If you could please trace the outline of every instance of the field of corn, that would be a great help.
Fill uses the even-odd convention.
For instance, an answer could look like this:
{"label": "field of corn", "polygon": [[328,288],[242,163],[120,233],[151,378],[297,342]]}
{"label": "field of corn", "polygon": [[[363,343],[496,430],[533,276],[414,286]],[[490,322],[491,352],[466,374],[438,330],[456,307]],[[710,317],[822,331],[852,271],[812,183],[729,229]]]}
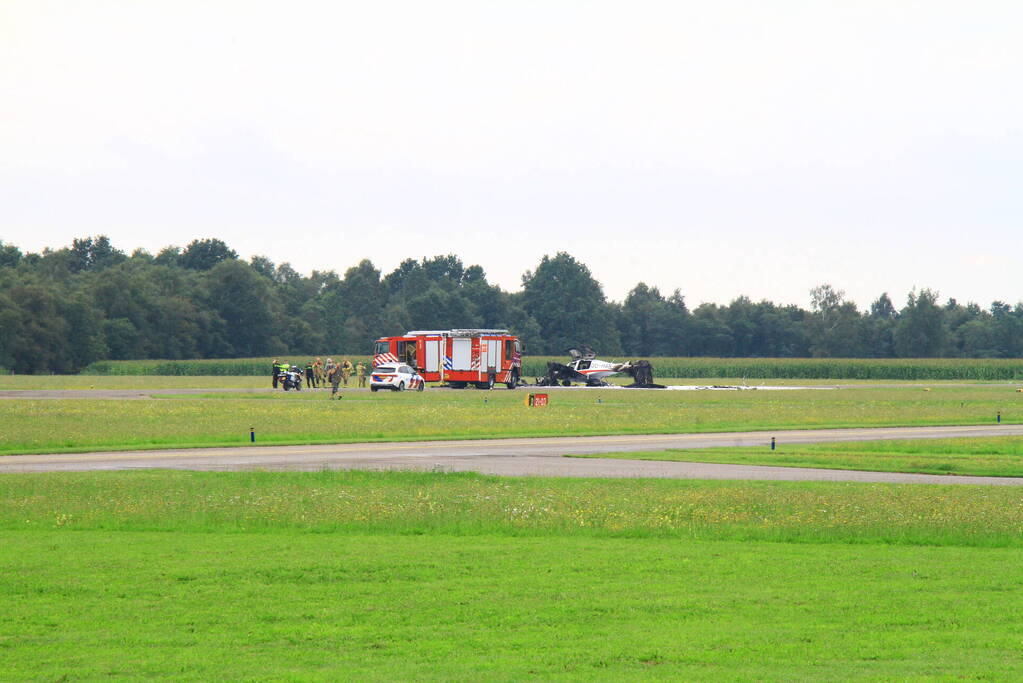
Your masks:
{"label": "field of corn", "polygon": [[[1023,379],[1023,359],[823,359],[801,358],[677,358],[651,358],[655,378],[733,378],[760,379],[778,378],[803,379],[919,380],[952,380],[1003,381]],[[239,359],[102,361],[91,364],[81,373],[89,375],[269,375],[272,358],[244,358]],[[524,358],[523,378],[533,378],[545,374],[548,361],[565,362],[565,357],[528,356]],[[282,356],[282,360],[303,366],[312,358],[304,356]],[[370,357],[349,355],[350,361],[369,363]],[[343,358],[343,354],[321,354],[320,357]]]}

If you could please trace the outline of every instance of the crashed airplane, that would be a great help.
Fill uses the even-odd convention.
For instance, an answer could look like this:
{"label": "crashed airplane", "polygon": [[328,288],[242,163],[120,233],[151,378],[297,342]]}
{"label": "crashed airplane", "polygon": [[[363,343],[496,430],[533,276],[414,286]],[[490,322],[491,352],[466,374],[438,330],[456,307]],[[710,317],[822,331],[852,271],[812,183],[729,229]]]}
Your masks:
{"label": "crashed airplane", "polygon": [[547,375],[536,379],[536,386],[571,386],[573,382],[580,382],[590,387],[609,386],[605,379],[619,373],[629,374],[635,380],[634,387],[659,387],[653,384],[652,368],[649,362],[645,360],[618,363],[599,360],[591,348],[583,346],[581,351],[576,348],[566,350],[571,359],[566,365],[549,361]]}

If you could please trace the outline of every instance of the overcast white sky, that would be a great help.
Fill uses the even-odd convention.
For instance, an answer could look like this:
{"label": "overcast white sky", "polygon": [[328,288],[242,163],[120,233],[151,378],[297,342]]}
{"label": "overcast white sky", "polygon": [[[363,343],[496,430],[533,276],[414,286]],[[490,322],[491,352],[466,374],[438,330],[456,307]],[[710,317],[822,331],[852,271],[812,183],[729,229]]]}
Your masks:
{"label": "overcast white sky", "polygon": [[792,2],[528,2],[136,2],[0,0],[0,239],[29,251],[68,245],[75,236],[107,234],[120,249],[158,249],[204,237],[220,237],[246,258],[261,253],[306,273],[314,269],[344,270],[367,256],[386,273],[403,260],[449,252],[483,266],[491,280],[512,291],[545,253],[566,250],[589,266],[610,298],[619,300],[639,281],[684,293],[690,305],[742,296],[808,306],[810,288],[828,281],[863,307],[885,290],[899,306],[914,285],[983,304],[1023,299],[1020,272],[1023,223],[1023,2]]}

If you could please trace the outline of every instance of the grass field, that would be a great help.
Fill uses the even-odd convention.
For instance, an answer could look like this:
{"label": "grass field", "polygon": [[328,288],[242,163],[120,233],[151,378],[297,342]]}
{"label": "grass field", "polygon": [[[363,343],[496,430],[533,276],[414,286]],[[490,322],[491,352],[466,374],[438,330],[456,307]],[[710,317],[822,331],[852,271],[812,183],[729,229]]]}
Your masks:
{"label": "grass field", "polygon": [[1023,477],[1023,437],[923,440],[888,440],[815,444],[783,444],[773,451],[766,447],[751,448],[729,447],[702,449],[673,449],[662,451],[617,453],[573,457],[587,457],[737,464],[940,474]]}
{"label": "grass field", "polygon": [[462,474],[121,472],[111,473],[0,476],[0,678],[6,680],[135,679],[139,678],[339,680],[692,680],[1014,679],[1023,675],[1017,612],[1023,605],[1023,500],[1016,488],[712,482],[507,479]]}
{"label": "grass field", "polygon": [[270,377],[242,376],[199,376],[111,375],[107,376],[91,375],[0,375],[0,390],[56,390],[189,389],[209,388],[214,389],[226,389],[270,388],[271,384]]}
{"label": "grass field", "polygon": [[991,424],[1000,411],[1003,423],[1018,423],[1023,417],[1023,396],[1008,385],[939,385],[926,392],[918,386],[863,386],[831,390],[810,390],[727,392],[673,392],[610,390],[552,391],[550,406],[538,410],[524,406],[526,392],[431,389],[423,393],[349,392],[342,401],[327,401],[329,392],[272,393],[237,396],[222,394],[174,397],[162,400],[42,400],[16,399],[0,401],[0,453],[54,452],[126,448],[149,448],[248,444],[249,428],[255,427],[259,444],[312,443],[562,435],[707,432],[716,431],[869,426]]}

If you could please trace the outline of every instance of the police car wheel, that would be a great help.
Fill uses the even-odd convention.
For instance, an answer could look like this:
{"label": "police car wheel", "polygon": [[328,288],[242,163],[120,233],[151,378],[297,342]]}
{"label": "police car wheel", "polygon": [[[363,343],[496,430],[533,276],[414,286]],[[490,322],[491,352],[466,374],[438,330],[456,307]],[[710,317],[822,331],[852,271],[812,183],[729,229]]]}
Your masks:
{"label": "police car wheel", "polygon": [[375,386],[371,386],[370,388],[371,392],[377,392],[379,387]]}
{"label": "police car wheel", "polygon": [[402,382],[396,387],[396,391],[404,391],[406,387],[405,386],[404,382]]}
{"label": "police car wheel", "polygon": [[420,380],[418,384],[417,391],[421,392],[425,390],[425,381]]}

